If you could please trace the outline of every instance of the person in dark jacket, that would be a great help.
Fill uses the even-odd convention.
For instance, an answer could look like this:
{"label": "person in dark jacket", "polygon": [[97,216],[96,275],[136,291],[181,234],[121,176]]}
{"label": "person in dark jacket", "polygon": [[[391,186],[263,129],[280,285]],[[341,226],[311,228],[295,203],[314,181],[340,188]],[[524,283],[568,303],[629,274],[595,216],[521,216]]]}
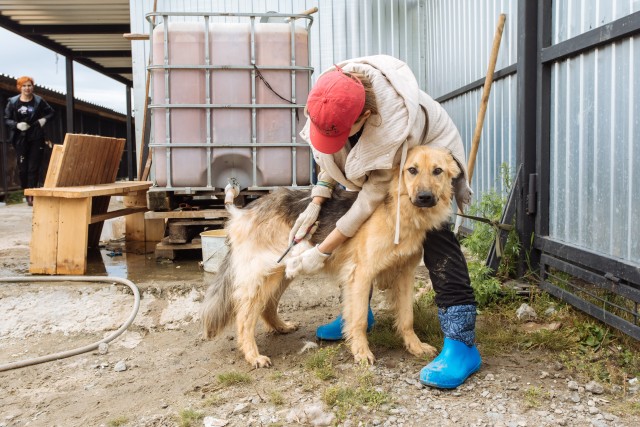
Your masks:
{"label": "person in dark jacket", "polygon": [[[39,173],[45,146],[45,141],[43,128],[48,120],[54,116],[54,111],[44,99],[34,93],[34,78],[27,76],[23,76],[17,79],[17,88],[21,93],[9,99],[4,114],[5,122],[9,129],[9,140],[15,149],[22,189],[37,187],[39,180]],[[31,207],[33,203],[33,196],[27,196],[27,202]]]}

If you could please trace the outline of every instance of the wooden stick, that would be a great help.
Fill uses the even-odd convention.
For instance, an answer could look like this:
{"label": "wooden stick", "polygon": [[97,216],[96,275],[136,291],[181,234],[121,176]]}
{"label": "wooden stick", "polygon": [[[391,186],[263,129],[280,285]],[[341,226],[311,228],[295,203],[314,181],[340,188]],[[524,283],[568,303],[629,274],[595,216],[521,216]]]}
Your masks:
{"label": "wooden stick", "polygon": [[131,33],[124,33],[123,36],[126,39],[131,41],[134,40],[149,40],[149,34]]}
{"label": "wooden stick", "polygon": [[[480,108],[477,117],[476,126],[472,140],[472,145],[468,160],[468,164],[467,168],[469,185],[471,185],[480,139],[488,102],[490,92],[493,81],[493,76],[496,64],[503,31],[506,17],[506,14],[501,14],[499,17],[490,57],[482,95]],[[457,215],[453,233],[457,234],[462,221],[462,217]],[[458,206],[458,213],[463,213],[462,206]]]}
{"label": "wooden stick", "polygon": [[[318,8],[317,7],[313,7],[300,13],[299,15],[310,15],[315,13],[318,12]],[[287,18],[283,21],[288,24],[291,20],[295,20],[297,18]]]}
{"label": "wooden stick", "polygon": [[[138,179],[141,181],[145,181],[148,179],[150,167],[151,155],[150,148],[147,154],[147,163],[149,163],[149,167],[145,166],[144,171],[142,168],[144,157],[145,140],[147,121],[149,99],[150,83],[150,71],[147,66],[146,74],[144,107],[143,107],[142,140],[140,147],[138,171]],[[157,0],[154,0],[153,11],[155,14],[157,7]],[[151,66],[151,54],[149,57],[148,65]],[[152,23],[155,24],[155,15],[152,19]],[[151,43],[150,44],[150,49],[154,49]]]}
{"label": "wooden stick", "polygon": [[482,95],[480,108],[478,112],[475,130],[473,135],[471,151],[469,155],[468,164],[468,179],[470,185],[473,176],[479,144],[486,112],[490,93],[493,81],[493,76],[496,64],[506,17],[506,14],[500,14],[494,39]]}
{"label": "wooden stick", "polygon": [[318,8],[316,7],[315,7],[308,9],[301,13],[303,15],[310,15],[314,13],[318,12]]}

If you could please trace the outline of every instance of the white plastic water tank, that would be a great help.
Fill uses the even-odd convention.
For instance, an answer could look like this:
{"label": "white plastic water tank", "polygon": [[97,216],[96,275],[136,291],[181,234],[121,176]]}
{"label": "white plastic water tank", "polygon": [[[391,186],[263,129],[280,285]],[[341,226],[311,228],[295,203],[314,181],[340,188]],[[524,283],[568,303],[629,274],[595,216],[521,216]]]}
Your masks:
{"label": "white plastic water tank", "polygon": [[[251,108],[211,108],[211,131],[212,153],[211,170],[213,187],[224,188],[229,178],[237,178],[243,188],[251,187],[288,186],[293,184],[292,147],[258,147],[256,154],[256,179],[253,183],[253,159],[252,148],[238,147],[216,147],[216,144],[248,144],[252,142]],[[170,135],[167,139],[165,108],[154,108],[153,115],[153,143],[171,143],[171,187],[207,187],[207,147],[179,147],[184,144],[205,143],[207,138],[206,108],[170,108]],[[211,66],[251,66],[251,26],[247,23],[216,23],[209,26],[209,52]],[[168,26],[168,65],[205,65],[205,28],[203,23],[189,22],[170,22]],[[257,66],[291,67],[291,25],[279,23],[255,23],[255,57]],[[211,103],[228,105],[251,104],[251,69],[211,69],[210,74]],[[206,104],[205,69],[170,69],[169,74],[169,104]],[[292,114],[290,108],[256,108],[256,143],[279,144],[292,142]],[[274,90],[285,99],[292,100],[292,71],[284,68],[273,70],[261,70],[261,74]],[[310,160],[308,148],[296,147],[296,185],[310,184]],[[309,66],[307,31],[298,25],[295,30],[295,66]],[[168,185],[166,149],[157,146],[154,150],[153,164],[156,184],[162,187]],[[287,104],[266,87],[265,82],[255,77],[256,104]],[[153,65],[164,65],[164,25],[158,25],[153,32]],[[154,69],[153,74],[153,104],[165,104],[165,69]],[[297,71],[295,79],[295,104],[305,104],[309,89],[308,71]],[[298,135],[306,120],[300,107],[297,120],[294,116],[296,142],[304,143]]]}

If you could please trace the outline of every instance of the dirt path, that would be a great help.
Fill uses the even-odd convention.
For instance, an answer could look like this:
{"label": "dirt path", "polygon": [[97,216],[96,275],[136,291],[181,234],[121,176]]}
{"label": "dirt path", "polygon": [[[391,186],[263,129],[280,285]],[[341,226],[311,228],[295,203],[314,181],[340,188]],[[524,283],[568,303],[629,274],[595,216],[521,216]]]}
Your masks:
{"label": "dirt path", "polygon": [[[617,399],[574,379],[547,355],[535,353],[520,354],[506,349],[501,357],[485,358],[482,370],[456,391],[439,391],[423,387],[415,380],[424,362],[403,351],[373,347],[378,363],[367,370],[355,366],[347,349],[335,344],[319,343],[320,352],[335,349],[331,366],[333,378],[321,380],[308,361],[319,349],[299,353],[309,342],[315,343],[315,326],[332,318],[338,311],[337,290],[322,278],[299,280],[284,295],[281,306],[282,317],[300,324],[300,329],[288,335],[271,335],[259,329],[257,339],[261,351],[271,357],[274,368],[251,370],[236,349],[233,329],[210,341],[202,341],[198,321],[199,305],[210,274],[199,269],[197,257],[173,262],[157,262],[151,255],[125,251],[122,257],[107,257],[107,251],[92,256],[91,275],[127,275],[142,291],[141,309],[128,331],[109,345],[107,353],[93,352],[58,361],[0,373],[0,427],[27,426],[185,426],[192,413],[194,426],[249,426],[328,425],[341,425],[422,426],[426,425],[475,426],[631,426],[640,425],[640,416],[615,414]],[[133,298],[123,287],[100,284],[52,284],[35,282],[29,285],[0,284],[0,364],[86,345],[113,331],[128,316]],[[30,216],[25,204],[0,208],[0,277],[27,275]],[[351,408],[342,404],[326,405],[329,396],[356,390],[366,401]],[[235,373],[243,380],[237,384],[222,384],[218,375]],[[373,305],[376,313],[383,313],[384,302],[377,293]],[[418,279],[424,280],[427,271],[420,269]]]}

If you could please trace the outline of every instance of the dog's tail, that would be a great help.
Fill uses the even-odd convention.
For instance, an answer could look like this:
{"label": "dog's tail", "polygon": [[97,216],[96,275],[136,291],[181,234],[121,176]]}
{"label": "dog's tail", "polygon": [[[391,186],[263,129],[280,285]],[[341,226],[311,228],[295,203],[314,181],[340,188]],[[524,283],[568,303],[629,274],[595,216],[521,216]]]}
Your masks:
{"label": "dog's tail", "polygon": [[230,248],[221,264],[213,282],[207,290],[203,304],[201,315],[204,338],[209,339],[214,337],[220,333],[229,323],[234,318],[234,306],[232,296],[235,275],[231,260],[231,248]]}

